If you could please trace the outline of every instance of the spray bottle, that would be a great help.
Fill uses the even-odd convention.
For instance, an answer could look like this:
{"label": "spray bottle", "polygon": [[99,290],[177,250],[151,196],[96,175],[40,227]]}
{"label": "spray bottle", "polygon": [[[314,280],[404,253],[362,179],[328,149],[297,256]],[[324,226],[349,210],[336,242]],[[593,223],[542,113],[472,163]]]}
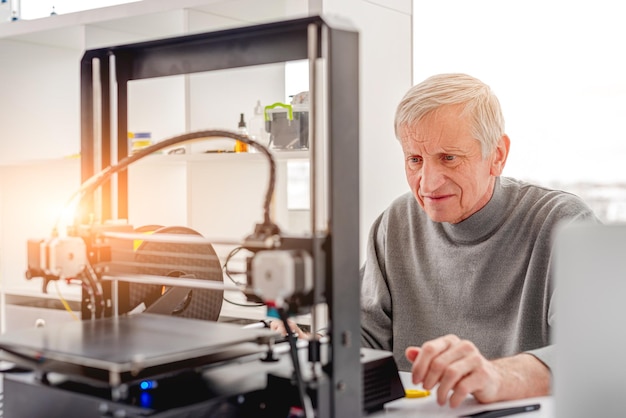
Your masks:
{"label": "spray bottle", "polygon": [[249,124],[249,131],[252,138],[263,145],[268,146],[269,138],[268,132],[266,130],[264,113],[264,109],[261,103],[258,99],[256,105],[254,108],[254,115]]}

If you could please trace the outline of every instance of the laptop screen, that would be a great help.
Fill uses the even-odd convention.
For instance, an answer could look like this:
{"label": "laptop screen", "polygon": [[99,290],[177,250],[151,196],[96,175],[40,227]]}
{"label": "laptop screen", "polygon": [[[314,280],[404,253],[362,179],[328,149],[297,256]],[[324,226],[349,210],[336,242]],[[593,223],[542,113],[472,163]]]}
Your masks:
{"label": "laptop screen", "polygon": [[597,417],[621,417],[626,415],[626,225],[570,225],[561,229],[557,234],[555,260],[556,319],[554,338],[557,348],[554,376],[555,411],[558,418]]}

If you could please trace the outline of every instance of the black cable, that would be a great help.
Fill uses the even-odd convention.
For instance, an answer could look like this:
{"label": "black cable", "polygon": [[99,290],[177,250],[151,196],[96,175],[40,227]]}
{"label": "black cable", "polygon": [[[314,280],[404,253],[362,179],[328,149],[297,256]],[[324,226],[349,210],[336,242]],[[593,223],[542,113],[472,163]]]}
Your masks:
{"label": "black cable", "polygon": [[223,295],[223,300],[228,303],[238,306],[243,307],[258,307],[265,306],[265,304],[263,303],[252,303],[248,304],[235,302],[231,300],[230,300],[224,296]]}
{"label": "black cable", "polygon": [[88,262],[83,271],[81,275],[84,277],[89,284],[89,286],[93,288],[94,294],[94,304],[95,313],[97,317],[104,317],[105,304],[103,290],[101,284],[98,279],[98,277],[90,262]]}
{"label": "black cable", "polygon": [[86,275],[84,271],[79,274],[77,278],[81,281],[81,286],[87,293],[89,297],[89,310],[91,314],[91,319],[96,319],[96,309],[97,305],[96,298],[94,292],[95,290],[87,278],[84,278]]}
{"label": "black cable", "polygon": [[[131,164],[153,153],[168,147],[184,142],[201,139],[218,138],[228,138],[241,141],[251,146],[267,157],[269,164],[269,181],[263,205],[264,213],[264,224],[272,226],[278,229],[276,225],[271,221],[270,209],[271,202],[274,191],[276,178],[276,163],[269,149],[248,136],[229,131],[217,130],[205,130],[172,137],[156,143],[140,150],[124,158],[115,165],[110,166],[101,171],[82,183],[81,187],[72,195],[68,201],[67,206],[77,198],[81,200],[88,194],[92,193],[99,187],[111,178],[112,175],[124,170]],[[57,219],[53,233],[56,234],[60,218]]]}
{"label": "black cable", "polygon": [[287,339],[290,346],[290,352],[293,365],[295,378],[299,395],[304,413],[305,418],[309,417],[313,418],[312,407],[310,403],[310,400],[307,395],[302,374],[300,367],[296,342],[296,337],[289,325],[287,315],[284,309],[280,308],[276,308],[287,334]]}
{"label": "black cable", "polygon": [[223,270],[226,276],[236,285],[240,286],[244,286],[248,283],[242,283],[237,281],[233,278],[232,278],[230,274],[245,274],[245,272],[237,273],[239,272],[234,272],[228,269],[228,264],[232,258],[233,257],[244,247],[240,246],[239,246],[230,251],[225,260]]}
{"label": "black cable", "polygon": [[[247,283],[242,283],[235,280],[230,274],[245,274],[245,272],[234,272],[228,269],[228,264],[233,257],[245,247],[239,246],[231,250],[227,256],[224,263],[223,269],[224,273],[235,285],[240,286],[246,286]],[[238,306],[243,307],[256,307],[265,306],[265,303],[252,303],[248,304],[235,302],[223,296],[223,300],[228,303]]]}

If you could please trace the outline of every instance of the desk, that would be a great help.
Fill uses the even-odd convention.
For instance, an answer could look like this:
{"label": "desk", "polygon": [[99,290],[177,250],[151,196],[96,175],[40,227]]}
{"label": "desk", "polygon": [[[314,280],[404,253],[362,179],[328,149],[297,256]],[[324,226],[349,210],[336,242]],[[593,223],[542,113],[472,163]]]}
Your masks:
{"label": "desk", "polygon": [[[448,406],[439,406],[436,401],[436,393],[431,393],[429,397],[411,399],[405,398],[390,402],[385,405],[385,410],[369,415],[373,417],[402,418],[434,418],[439,417],[454,418],[488,409],[496,409],[537,403],[541,403],[541,408],[537,411],[514,415],[511,417],[530,418],[555,418],[553,396],[545,397],[531,398],[513,401],[500,402],[491,404],[480,404],[475,401],[473,397],[468,397],[458,408],[452,409]],[[421,387],[412,384],[409,372],[400,372],[400,376],[406,389],[413,388],[421,389]]]}

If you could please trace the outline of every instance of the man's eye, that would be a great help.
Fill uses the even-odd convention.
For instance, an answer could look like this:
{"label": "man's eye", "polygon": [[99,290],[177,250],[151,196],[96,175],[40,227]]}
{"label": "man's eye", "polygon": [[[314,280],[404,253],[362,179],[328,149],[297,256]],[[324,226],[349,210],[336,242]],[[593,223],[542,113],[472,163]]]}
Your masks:
{"label": "man's eye", "polygon": [[446,155],[442,158],[446,161],[454,161],[456,157],[457,156],[451,155]]}
{"label": "man's eye", "polygon": [[413,165],[421,163],[422,160],[421,157],[409,157],[407,160],[409,164]]}

